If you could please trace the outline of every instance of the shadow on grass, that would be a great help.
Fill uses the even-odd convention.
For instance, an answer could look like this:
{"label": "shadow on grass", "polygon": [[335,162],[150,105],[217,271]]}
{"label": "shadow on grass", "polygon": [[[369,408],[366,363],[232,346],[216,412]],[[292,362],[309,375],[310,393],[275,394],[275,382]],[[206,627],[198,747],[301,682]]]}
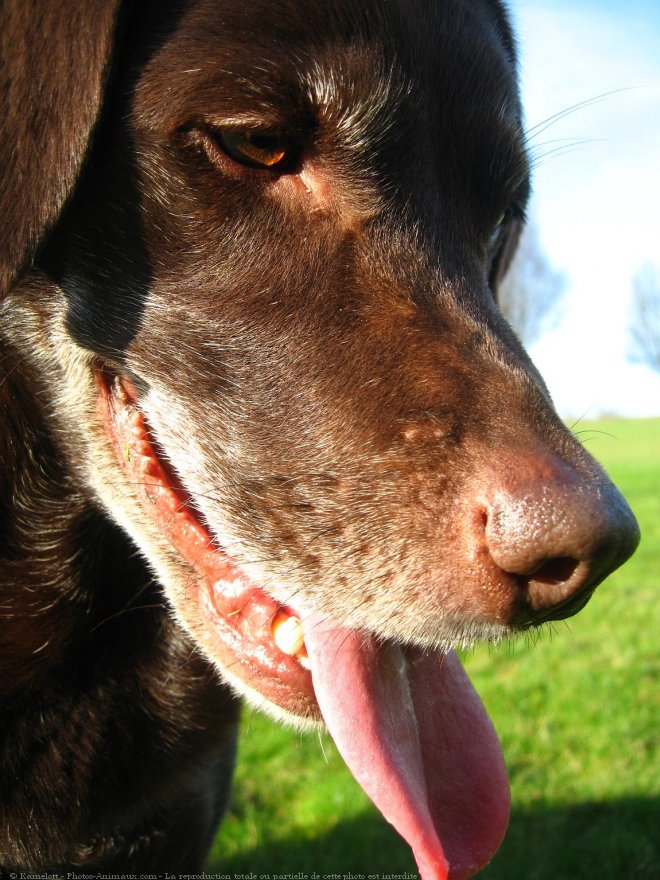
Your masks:
{"label": "shadow on grass", "polygon": [[[495,859],[479,876],[485,880],[626,880],[658,880],[660,872],[660,800],[627,799],[608,803],[589,803],[561,808],[540,806],[514,812],[506,839]],[[249,872],[266,875],[303,873],[360,875],[414,872],[414,865],[407,847],[378,816],[366,815],[355,820],[340,824],[326,834],[312,839],[283,839],[273,836],[257,848],[230,859],[214,861],[209,869],[231,875]]]}

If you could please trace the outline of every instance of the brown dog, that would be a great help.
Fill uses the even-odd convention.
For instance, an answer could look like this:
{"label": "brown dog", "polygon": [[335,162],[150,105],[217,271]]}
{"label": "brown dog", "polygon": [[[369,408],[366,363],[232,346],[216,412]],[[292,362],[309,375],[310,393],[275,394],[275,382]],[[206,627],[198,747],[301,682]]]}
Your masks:
{"label": "brown dog", "polygon": [[1,399],[0,668],[0,865],[8,870],[199,871],[225,804],[232,770],[238,695],[297,724],[325,721],[359,782],[412,846],[424,878],[467,877],[492,856],[507,826],[508,790],[498,742],[451,649],[479,638],[496,638],[578,611],[600,581],[631,554],[639,538],[635,520],[620,495],[555,414],[542,381],[497,309],[493,294],[511,237],[522,220],[529,187],[512,33],[498,0],[246,0],[100,1],[7,0],[0,9],[2,127]]}

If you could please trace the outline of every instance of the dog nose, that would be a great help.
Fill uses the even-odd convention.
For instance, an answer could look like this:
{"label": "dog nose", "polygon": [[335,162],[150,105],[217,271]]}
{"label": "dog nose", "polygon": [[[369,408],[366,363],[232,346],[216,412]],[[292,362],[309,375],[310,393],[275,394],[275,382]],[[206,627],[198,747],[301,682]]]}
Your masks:
{"label": "dog nose", "polygon": [[639,540],[639,528],[632,512],[618,491],[599,470],[594,478],[584,478],[562,461],[545,458],[511,463],[510,477],[496,488],[492,486],[482,513],[486,550],[495,566],[516,585],[516,598],[509,622],[520,625],[565,618],[575,613],[585,605],[597,585],[631,555]]}

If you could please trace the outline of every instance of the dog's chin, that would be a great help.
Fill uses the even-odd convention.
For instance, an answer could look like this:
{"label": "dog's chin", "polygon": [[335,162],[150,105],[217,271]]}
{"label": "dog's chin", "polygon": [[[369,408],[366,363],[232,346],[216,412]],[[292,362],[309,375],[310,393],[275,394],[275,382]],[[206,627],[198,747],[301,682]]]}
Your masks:
{"label": "dog's chin", "polygon": [[190,497],[152,435],[131,382],[101,368],[95,373],[105,428],[124,476],[144,515],[178,562],[170,568],[156,560],[171,602],[192,637],[219,669],[225,681],[262,709],[305,727],[324,720],[353,774],[378,807],[412,847],[423,877],[439,880],[469,877],[492,857],[503,836],[508,819],[509,799],[507,778],[499,743],[484,709],[455,655],[443,650],[404,646],[344,626],[325,617],[320,610],[280,604],[256,585],[234,560],[216,544]]}

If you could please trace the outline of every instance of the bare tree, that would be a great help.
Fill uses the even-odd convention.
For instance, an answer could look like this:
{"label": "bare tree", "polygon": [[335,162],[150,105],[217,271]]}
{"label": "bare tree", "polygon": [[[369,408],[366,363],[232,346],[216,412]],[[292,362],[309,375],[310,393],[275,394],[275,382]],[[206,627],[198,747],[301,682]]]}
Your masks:
{"label": "bare tree", "polygon": [[551,266],[545,256],[541,245],[537,225],[533,222],[528,222],[524,230],[511,266],[499,286],[498,301],[501,310],[524,343],[529,345],[536,341],[548,327],[552,319],[558,316],[563,298],[566,284],[565,277]]}
{"label": "bare tree", "polygon": [[660,372],[660,271],[650,263],[645,263],[634,275],[629,328],[631,339],[629,354],[630,359],[636,362],[645,364],[655,371]]}

